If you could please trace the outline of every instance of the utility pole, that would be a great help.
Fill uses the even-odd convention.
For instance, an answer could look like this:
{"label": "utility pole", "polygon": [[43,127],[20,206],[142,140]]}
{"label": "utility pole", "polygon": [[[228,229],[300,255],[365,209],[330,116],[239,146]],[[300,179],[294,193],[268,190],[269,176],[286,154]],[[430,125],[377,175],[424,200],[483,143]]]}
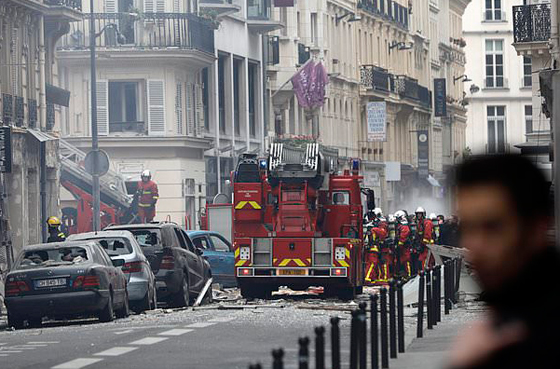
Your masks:
{"label": "utility pole", "polygon": [[100,231],[100,195],[99,172],[99,153],[98,136],[97,113],[96,59],[96,48],[95,50],[97,36],[95,30],[94,7],[94,0],[90,0],[90,25],[91,77],[91,132],[92,138],[93,166],[92,175],[93,183],[92,187],[93,207],[93,231]]}

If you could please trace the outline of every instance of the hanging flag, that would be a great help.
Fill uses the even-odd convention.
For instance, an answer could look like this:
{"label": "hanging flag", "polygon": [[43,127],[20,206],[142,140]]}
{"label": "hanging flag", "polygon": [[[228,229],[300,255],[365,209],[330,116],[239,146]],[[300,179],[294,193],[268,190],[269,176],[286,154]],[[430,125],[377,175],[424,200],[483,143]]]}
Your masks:
{"label": "hanging flag", "polygon": [[311,92],[311,108],[318,108],[323,107],[325,98],[326,90],[326,86],[329,80],[328,78],[328,74],[323,64],[320,62],[315,65],[315,82],[313,86],[314,88]]}
{"label": "hanging flag", "polygon": [[292,85],[300,106],[306,109],[310,109],[312,106],[312,92],[315,88],[316,71],[315,64],[311,59],[291,78]]}

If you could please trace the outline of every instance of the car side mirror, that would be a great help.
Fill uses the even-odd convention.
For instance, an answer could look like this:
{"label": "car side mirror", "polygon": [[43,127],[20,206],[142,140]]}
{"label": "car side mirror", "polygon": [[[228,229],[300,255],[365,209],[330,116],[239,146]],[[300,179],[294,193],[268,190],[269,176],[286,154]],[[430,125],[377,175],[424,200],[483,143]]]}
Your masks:
{"label": "car side mirror", "polygon": [[200,256],[201,256],[205,253],[204,252],[202,249],[198,248],[196,248],[196,254]]}
{"label": "car side mirror", "polygon": [[124,266],[125,262],[123,259],[114,259],[113,258],[112,263],[114,267],[119,267],[119,268],[123,266]]}

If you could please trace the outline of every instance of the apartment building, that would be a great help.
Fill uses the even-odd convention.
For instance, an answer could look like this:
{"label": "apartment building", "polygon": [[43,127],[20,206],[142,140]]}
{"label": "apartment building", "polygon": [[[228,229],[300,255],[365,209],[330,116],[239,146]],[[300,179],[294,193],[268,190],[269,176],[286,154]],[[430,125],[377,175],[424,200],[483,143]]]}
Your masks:
{"label": "apartment building", "polygon": [[54,45],[67,30],[70,23],[81,19],[81,0],[2,0],[0,4],[0,148],[1,155],[0,162],[0,270],[4,270],[9,264],[12,255],[18,252],[25,245],[41,242],[46,239],[46,220],[49,215],[58,215],[59,190],[58,181],[58,141],[51,133],[54,123],[56,105],[68,105],[67,92],[56,87],[56,73],[53,68],[55,52]]}
{"label": "apartment building", "polygon": [[523,4],[523,0],[495,0],[486,2],[472,2],[467,9],[464,30],[467,51],[469,56],[466,73],[471,82],[465,84],[465,92],[469,100],[469,113],[467,132],[467,145],[474,154],[520,152],[516,146],[525,142],[539,128],[539,120],[534,120],[532,88],[533,83],[538,81],[538,77],[533,78],[532,69],[532,59],[530,55],[518,54],[514,45],[514,33],[512,32],[514,20],[513,7]]}
{"label": "apartment building", "polygon": [[[208,111],[204,92],[203,69],[212,66],[215,60],[214,29],[218,26],[217,19],[200,15],[196,2],[164,0],[103,0],[95,2],[93,13],[95,30],[98,35],[96,39],[97,97],[98,131],[100,138],[100,148],[108,153],[115,171],[121,174],[127,182],[127,189],[132,194],[143,170],[150,169],[160,191],[156,220],[170,219],[180,224],[195,225],[197,211],[204,206],[206,196],[205,151],[211,149],[211,140],[205,137],[205,127]],[[90,98],[90,4],[84,4],[84,19],[71,25],[70,30],[58,44],[59,84],[72,93],[70,106],[63,109],[58,128],[67,141],[86,152],[91,145]],[[76,207],[73,196],[63,191],[63,207]]]}

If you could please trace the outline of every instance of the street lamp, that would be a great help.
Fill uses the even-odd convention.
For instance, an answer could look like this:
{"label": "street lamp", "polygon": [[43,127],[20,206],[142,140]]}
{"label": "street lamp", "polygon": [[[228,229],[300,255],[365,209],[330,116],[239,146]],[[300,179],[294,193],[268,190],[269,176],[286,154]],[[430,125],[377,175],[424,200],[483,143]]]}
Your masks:
{"label": "street lamp", "polygon": [[472,82],[472,80],[468,78],[469,77],[465,74],[454,78],[453,83],[455,84],[457,81],[462,79],[462,82]]}

